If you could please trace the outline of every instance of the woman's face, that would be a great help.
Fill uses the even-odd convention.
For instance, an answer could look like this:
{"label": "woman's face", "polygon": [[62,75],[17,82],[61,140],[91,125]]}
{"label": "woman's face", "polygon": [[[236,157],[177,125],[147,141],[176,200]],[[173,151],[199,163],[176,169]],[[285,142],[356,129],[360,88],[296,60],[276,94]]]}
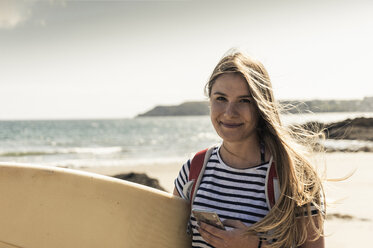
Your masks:
{"label": "woman's face", "polygon": [[257,139],[257,134],[256,129],[258,121],[258,112],[250,93],[248,84],[242,76],[235,74],[224,74],[218,77],[212,87],[210,96],[211,112],[210,114],[213,126],[218,134],[223,140],[225,142],[243,142],[248,141],[251,139]]}

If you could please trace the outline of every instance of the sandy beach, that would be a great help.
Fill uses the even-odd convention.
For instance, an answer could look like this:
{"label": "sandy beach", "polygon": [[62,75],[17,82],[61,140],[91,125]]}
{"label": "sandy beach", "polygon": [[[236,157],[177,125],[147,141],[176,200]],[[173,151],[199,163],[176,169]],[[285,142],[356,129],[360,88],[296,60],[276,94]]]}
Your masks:
{"label": "sandy beach", "polygon": [[[326,182],[325,187],[328,207],[327,211],[330,218],[326,221],[325,229],[326,239],[326,247],[340,248],[369,246],[370,238],[373,233],[373,213],[370,208],[373,203],[373,199],[371,191],[373,190],[373,182],[372,178],[373,172],[373,153],[360,153],[329,153],[322,155],[316,156],[318,163],[326,165],[326,176],[330,179],[343,177],[354,171],[354,174],[349,178],[340,182]],[[122,167],[86,168],[84,170],[110,176],[122,173],[134,172],[145,173],[149,176],[158,179],[160,183],[167,191],[172,192],[173,188],[173,182],[180,168],[183,161],[179,163],[157,164]]]}
{"label": "sandy beach", "polygon": [[325,186],[328,201],[328,215],[334,215],[339,214],[341,218],[332,218],[326,221],[326,241],[327,247],[371,247],[370,242],[370,237],[373,233],[373,214],[370,207],[373,203],[373,199],[372,195],[373,185],[372,175],[373,171],[373,153],[332,153],[325,155],[328,173],[328,178],[335,178],[342,177],[356,169],[355,173],[348,179],[341,182],[328,182]]}

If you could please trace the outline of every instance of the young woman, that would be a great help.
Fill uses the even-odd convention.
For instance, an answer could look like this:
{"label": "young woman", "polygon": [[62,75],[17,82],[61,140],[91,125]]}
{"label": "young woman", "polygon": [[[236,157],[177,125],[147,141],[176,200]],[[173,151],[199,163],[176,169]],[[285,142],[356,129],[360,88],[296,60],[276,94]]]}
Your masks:
{"label": "young woman", "polygon": [[[305,146],[312,144],[305,139],[316,137],[309,132],[297,132],[282,125],[279,116],[279,108],[274,100],[271,83],[267,72],[261,63],[239,52],[233,52],[221,59],[214,70],[206,87],[206,92],[209,98],[211,107],[210,118],[217,133],[222,139],[222,143],[214,148],[206,166],[200,185],[195,190],[196,197],[191,207],[217,213],[225,226],[225,231],[202,222],[198,223],[192,213],[190,220],[193,247],[245,247],[249,248],[266,247],[324,247],[323,230],[324,211],[321,198],[323,194],[321,182],[305,154],[311,150]],[[279,180],[281,194],[271,211],[267,203],[265,192],[267,170],[274,163]],[[190,160],[183,165],[175,184],[174,194],[185,198],[183,188],[188,182]]]}

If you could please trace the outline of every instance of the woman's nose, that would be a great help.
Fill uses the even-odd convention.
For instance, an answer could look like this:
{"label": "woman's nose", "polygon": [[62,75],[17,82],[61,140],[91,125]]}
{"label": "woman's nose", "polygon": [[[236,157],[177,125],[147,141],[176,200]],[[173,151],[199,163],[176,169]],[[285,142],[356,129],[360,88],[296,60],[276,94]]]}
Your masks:
{"label": "woman's nose", "polygon": [[237,111],[237,107],[235,103],[229,103],[226,105],[225,114],[228,116],[236,116],[238,112]]}

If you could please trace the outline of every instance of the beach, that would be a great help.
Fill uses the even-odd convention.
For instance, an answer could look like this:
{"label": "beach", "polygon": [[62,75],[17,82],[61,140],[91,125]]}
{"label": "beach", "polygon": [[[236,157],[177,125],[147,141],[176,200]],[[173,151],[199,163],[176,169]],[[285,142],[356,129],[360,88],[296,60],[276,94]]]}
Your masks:
{"label": "beach", "polygon": [[[317,155],[315,159],[321,164],[320,171],[323,172],[324,166],[326,167],[326,177],[330,179],[335,179],[342,178],[350,173],[354,172],[352,176],[344,180],[337,182],[333,182],[329,181],[325,183],[325,188],[327,200],[327,207],[328,219],[325,225],[326,247],[338,248],[367,246],[370,241],[370,237],[373,233],[373,213],[370,208],[373,203],[373,199],[371,192],[373,189],[373,181],[371,178],[373,174],[373,153],[340,153],[327,153],[323,155]],[[173,182],[178,173],[183,161],[179,163],[172,162],[168,163],[157,163],[132,166],[99,167],[91,168],[87,167],[82,170],[110,176],[124,173],[134,172],[141,173],[145,173],[150,177],[158,179],[161,186],[169,192],[173,191]]]}
{"label": "beach", "polygon": [[[110,176],[129,173],[144,173],[149,177],[157,179],[160,185],[168,192],[172,192],[174,187],[173,183],[182,165],[194,152],[221,142],[219,137],[214,130],[208,116],[185,116],[181,117],[163,117],[101,120],[53,120],[25,121],[0,121],[0,161],[12,163],[24,163],[82,170]],[[373,172],[373,130],[372,126],[373,112],[365,113],[350,113],[329,113],[290,115],[283,116],[284,123],[303,124],[310,121],[316,121],[328,124],[328,134],[342,133],[342,139],[326,139],[324,144],[328,152],[324,154],[318,154],[313,158],[319,166],[319,171],[327,170],[326,178],[342,178],[354,172],[351,177],[340,182],[325,182],[328,218],[325,230],[327,247],[338,247],[367,246],[369,235],[373,233],[373,215],[369,207],[373,200],[369,192],[373,189],[373,183],[371,179]]]}

